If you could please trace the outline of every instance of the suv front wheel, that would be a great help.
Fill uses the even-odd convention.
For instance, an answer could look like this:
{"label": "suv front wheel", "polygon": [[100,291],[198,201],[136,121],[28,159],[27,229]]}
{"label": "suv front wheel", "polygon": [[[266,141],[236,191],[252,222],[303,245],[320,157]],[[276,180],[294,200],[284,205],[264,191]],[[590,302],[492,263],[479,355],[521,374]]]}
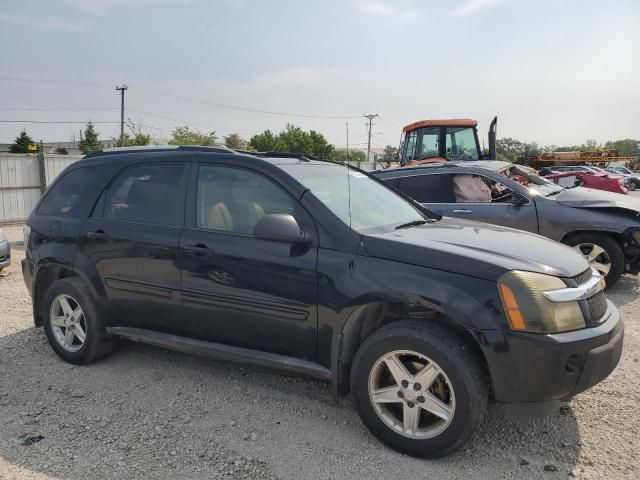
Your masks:
{"label": "suv front wheel", "polygon": [[80,278],[67,278],[54,282],[45,293],[43,308],[44,329],[49,342],[56,353],[67,362],[78,364],[89,363],[106,355],[112,350],[112,340],[106,332],[101,316],[89,290]]}
{"label": "suv front wheel", "polygon": [[438,325],[422,322],[404,321],[391,324],[372,334],[360,347],[355,357],[351,375],[351,386],[357,408],[363,421],[372,433],[391,448],[415,456],[432,458],[444,456],[459,449],[467,442],[482,419],[487,408],[488,388],[486,377],[476,357],[461,339]]}

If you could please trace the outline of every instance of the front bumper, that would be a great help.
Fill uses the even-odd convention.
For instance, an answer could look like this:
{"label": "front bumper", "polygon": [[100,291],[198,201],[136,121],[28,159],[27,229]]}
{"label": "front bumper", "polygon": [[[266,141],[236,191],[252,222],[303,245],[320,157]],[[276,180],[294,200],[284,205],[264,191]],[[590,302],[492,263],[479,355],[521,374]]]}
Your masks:
{"label": "front bumper", "polygon": [[517,332],[487,331],[477,332],[490,371],[495,401],[507,403],[519,403],[529,405],[546,402],[556,404],[590,388],[606,378],[615,368],[621,356],[624,333],[624,325],[615,306],[607,299],[607,311],[605,315],[606,320],[596,327],[558,334],[536,334]]}
{"label": "front bumper", "polygon": [[5,241],[0,242],[0,269],[9,266],[11,262],[11,255],[9,242],[5,240]]}

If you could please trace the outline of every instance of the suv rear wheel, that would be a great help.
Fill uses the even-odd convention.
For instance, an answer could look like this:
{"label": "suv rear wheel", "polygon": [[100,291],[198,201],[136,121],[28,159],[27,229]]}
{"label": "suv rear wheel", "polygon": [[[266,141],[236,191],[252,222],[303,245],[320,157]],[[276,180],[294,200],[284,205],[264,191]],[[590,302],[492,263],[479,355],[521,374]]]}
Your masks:
{"label": "suv rear wheel", "polygon": [[620,278],[624,271],[625,265],[624,254],[620,246],[616,240],[606,234],[598,233],[581,233],[570,236],[563,242],[573,247],[585,256],[590,265],[597,270],[604,276],[607,288],[613,286]]}
{"label": "suv rear wheel", "polygon": [[372,335],[361,345],[355,357],[351,375],[352,390],[357,408],[363,421],[372,433],[391,448],[414,456],[435,458],[446,455],[461,448],[470,438],[486,412],[488,393],[488,383],[477,358],[459,338],[440,326],[421,322],[404,321],[388,325]]}
{"label": "suv rear wheel", "polygon": [[54,351],[67,362],[78,364],[88,363],[107,355],[112,349],[112,340],[106,332],[101,316],[88,288],[79,278],[68,278],[57,281],[50,286],[45,295],[43,305],[43,322],[46,335]]}

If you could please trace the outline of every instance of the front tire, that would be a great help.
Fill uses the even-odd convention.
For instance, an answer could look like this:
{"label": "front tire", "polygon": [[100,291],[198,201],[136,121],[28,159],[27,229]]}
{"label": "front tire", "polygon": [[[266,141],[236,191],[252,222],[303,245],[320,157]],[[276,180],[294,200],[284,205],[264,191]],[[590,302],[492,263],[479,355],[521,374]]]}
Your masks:
{"label": "front tire", "polygon": [[462,340],[441,326],[424,322],[403,321],[387,325],[367,338],[357,352],[351,373],[351,387],[359,414],[367,428],[380,440],[393,449],[416,457],[435,458],[447,455],[459,449],[467,443],[486,412],[488,395],[488,383],[478,358]]}
{"label": "front tire", "polygon": [[624,272],[625,266],[624,254],[620,246],[616,240],[606,234],[600,233],[580,233],[571,236],[564,241],[564,243],[574,248],[584,255],[590,265],[601,273],[604,277],[607,288],[612,287],[620,278]]}
{"label": "front tire", "polygon": [[49,342],[56,353],[67,362],[77,364],[84,364],[92,362],[109,354],[112,348],[112,339],[106,332],[102,317],[90,291],[80,278],[66,278],[53,283],[45,293],[42,312],[44,329]]}

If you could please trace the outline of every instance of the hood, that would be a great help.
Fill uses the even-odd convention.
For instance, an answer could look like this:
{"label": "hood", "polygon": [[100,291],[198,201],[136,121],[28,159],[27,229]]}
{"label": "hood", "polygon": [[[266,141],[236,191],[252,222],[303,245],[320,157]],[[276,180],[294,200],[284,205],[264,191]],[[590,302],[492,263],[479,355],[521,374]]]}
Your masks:
{"label": "hood", "polygon": [[546,238],[518,230],[472,221],[444,217],[441,221],[385,233],[365,235],[363,243],[367,255],[495,281],[508,270],[523,270],[565,277],[572,277],[587,270],[589,265],[582,255],[573,249]]}
{"label": "hood", "polygon": [[556,201],[566,206],[577,208],[619,208],[628,210],[636,214],[640,214],[640,198],[628,195],[587,188],[577,187],[576,188],[566,189],[554,197]]}

